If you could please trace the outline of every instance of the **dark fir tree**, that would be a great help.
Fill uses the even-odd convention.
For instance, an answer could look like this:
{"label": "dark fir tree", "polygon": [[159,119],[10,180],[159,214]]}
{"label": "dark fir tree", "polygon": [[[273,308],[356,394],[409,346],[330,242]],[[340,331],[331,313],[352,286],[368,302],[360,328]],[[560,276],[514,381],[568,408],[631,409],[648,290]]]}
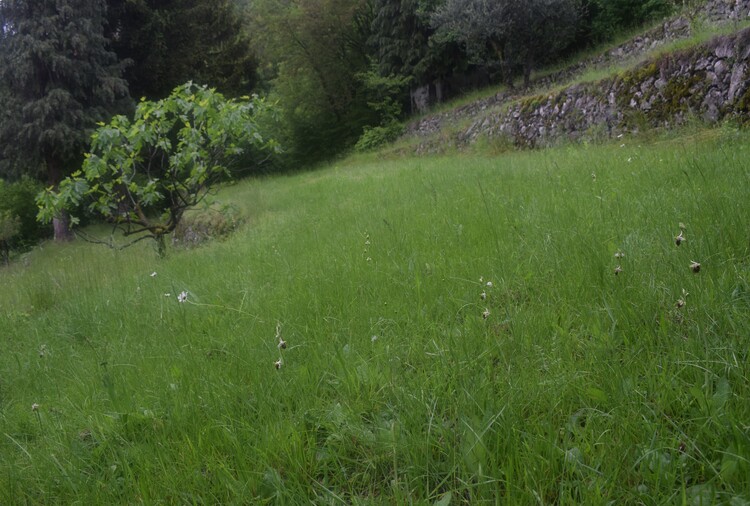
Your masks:
{"label": "dark fir tree", "polygon": [[[380,72],[384,76],[399,76],[409,78],[413,97],[415,90],[429,86],[434,92],[434,100],[440,100],[447,91],[444,87],[455,76],[468,74],[470,67],[458,44],[446,38],[433,37],[435,30],[430,24],[430,16],[437,9],[441,2],[437,0],[373,0],[375,15],[372,22],[371,35],[369,42]],[[418,104],[412,102],[412,107],[419,109]]]}
{"label": "dark fir tree", "polygon": [[110,7],[108,31],[113,49],[121,60],[131,61],[125,72],[132,96],[159,99],[168,96],[175,87],[190,81],[215,87],[227,96],[240,96],[250,93],[255,84],[257,64],[242,22],[240,7],[230,0],[109,0]]}
{"label": "dark fir tree", "polygon": [[[48,185],[55,186],[66,176],[80,167],[91,133],[97,122],[106,120],[127,102],[127,84],[121,77],[121,68],[104,35],[106,4],[105,0],[1,0],[0,17],[4,21],[2,44],[0,48],[0,78],[5,87],[0,106],[0,147],[4,159],[18,171],[42,177]],[[56,239],[61,240],[71,237],[66,216],[59,216],[54,225]]]}

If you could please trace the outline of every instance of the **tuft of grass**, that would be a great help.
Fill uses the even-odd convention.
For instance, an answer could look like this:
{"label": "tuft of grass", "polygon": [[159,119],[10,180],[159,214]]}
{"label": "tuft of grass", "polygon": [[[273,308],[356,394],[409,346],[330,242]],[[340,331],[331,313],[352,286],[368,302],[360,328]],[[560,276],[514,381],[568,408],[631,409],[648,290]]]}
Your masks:
{"label": "tuft of grass", "polygon": [[[0,274],[0,503],[186,503],[323,504],[734,503],[750,502],[750,360],[750,271],[748,133],[725,129],[671,135],[652,142],[632,138],[600,146],[571,146],[494,156],[465,153],[439,157],[388,159],[362,155],[313,172],[249,180],[223,189],[218,196],[238,209],[245,223],[225,240],[190,250],[175,250],[163,261],[144,243],[120,252],[84,243],[46,244]],[[678,247],[673,239],[682,230],[686,240]],[[701,262],[700,273],[691,272],[692,261]]]}

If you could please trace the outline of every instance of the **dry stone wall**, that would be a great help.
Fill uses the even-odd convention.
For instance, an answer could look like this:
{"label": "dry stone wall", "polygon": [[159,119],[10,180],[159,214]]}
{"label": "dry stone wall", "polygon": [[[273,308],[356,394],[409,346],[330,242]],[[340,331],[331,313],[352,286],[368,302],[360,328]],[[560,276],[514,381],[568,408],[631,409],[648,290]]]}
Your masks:
{"label": "dry stone wall", "polygon": [[548,144],[560,136],[575,138],[589,136],[614,135],[648,126],[669,126],[681,123],[690,117],[698,117],[708,122],[714,122],[731,115],[742,122],[746,122],[750,101],[750,28],[729,36],[719,37],[704,45],[647,62],[616,77],[593,83],[576,85],[556,93],[528,98],[517,102],[504,111],[478,119],[459,135],[460,142],[474,142],[481,134],[491,137],[505,137],[518,146],[535,146]]}
{"label": "dry stone wall", "polygon": [[710,19],[715,21],[728,20],[740,20],[750,16],[750,0],[712,0],[707,2],[701,10],[701,13]]}
{"label": "dry stone wall", "polygon": [[[512,93],[502,92],[450,111],[427,116],[409,125],[406,133],[425,138],[418,143],[417,152],[432,151],[446,142],[445,138],[436,141],[430,139],[446,125],[469,121],[469,125],[454,140],[460,144],[473,142],[482,137],[503,137],[520,146],[533,146],[549,144],[561,136],[572,138],[611,136],[649,126],[668,126],[678,124],[690,117],[698,117],[711,123],[732,115],[745,123],[748,112],[748,69],[749,33],[745,30],[734,35],[720,38],[702,46],[647,62],[618,76],[595,83],[578,84],[554,93],[523,99],[509,107],[505,105],[520,98]],[[691,21],[683,16],[665,21],[659,26],[603,54],[539,79],[533,83],[534,89],[544,89],[573,78],[588,69],[607,66],[628,60],[671,41],[691,36]],[[692,19],[707,19],[713,22],[728,22],[750,19],[750,0],[709,0],[693,13]]]}

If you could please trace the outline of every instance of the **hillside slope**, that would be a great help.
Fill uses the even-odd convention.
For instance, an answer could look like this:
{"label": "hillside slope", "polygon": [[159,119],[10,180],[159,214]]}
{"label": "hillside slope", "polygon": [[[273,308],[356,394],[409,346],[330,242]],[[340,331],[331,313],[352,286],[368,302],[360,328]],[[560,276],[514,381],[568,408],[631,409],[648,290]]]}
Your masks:
{"label": "hillside slope", "polygon": [[[547,145],[560,137],[585,138],[612,136],[646,127],[678,124],[693,116],[713,122],[729,115],[744,115],[746,106],[744,95],[747,90],[747,33],[741,30],[750,15],[750,0],[710,0],[696,9],[665,21],[658,26],[600,54],[537,78],[529,90],[505,90],[452,109],[423,117],[409,124],[405,138],[412,139],[418,153],[439,151],[450,145],[461,147],[484,137],[501,138],[518,146]],[[680,40],[696,37],[696,26],[705,32],[708,25],[710,31],[729,34],[702,42],[700,38],[685,49],[669,51],[668,47]],[[602,72],[606,77],[586,81],[585,75]],[[611,70],[619,66],[622,70]]]}

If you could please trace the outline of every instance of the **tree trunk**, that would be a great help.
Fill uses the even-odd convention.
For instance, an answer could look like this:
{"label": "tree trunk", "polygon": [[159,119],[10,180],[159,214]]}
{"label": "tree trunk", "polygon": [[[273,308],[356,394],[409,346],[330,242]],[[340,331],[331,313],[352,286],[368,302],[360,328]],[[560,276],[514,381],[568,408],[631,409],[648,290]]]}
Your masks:
{"label": "tree trunk", "polygon": [[[62,210],[58,215],[53,218],[54,241],[61,242],[69,241],[73,239],[73,234],[70,228],[70,216],[66,211]],[[47,173],[48,179],[48,184],[56,190],[63,177],[61,162],[52,155],[48,155],[46,158]]]}
{"label": "tree trunk", "polygon": [[63,210],[58,215],[53,218],[54,240],[57,242],[62,242],[71,241],[74,237],[70,227],[70,217],[68,213]]}

